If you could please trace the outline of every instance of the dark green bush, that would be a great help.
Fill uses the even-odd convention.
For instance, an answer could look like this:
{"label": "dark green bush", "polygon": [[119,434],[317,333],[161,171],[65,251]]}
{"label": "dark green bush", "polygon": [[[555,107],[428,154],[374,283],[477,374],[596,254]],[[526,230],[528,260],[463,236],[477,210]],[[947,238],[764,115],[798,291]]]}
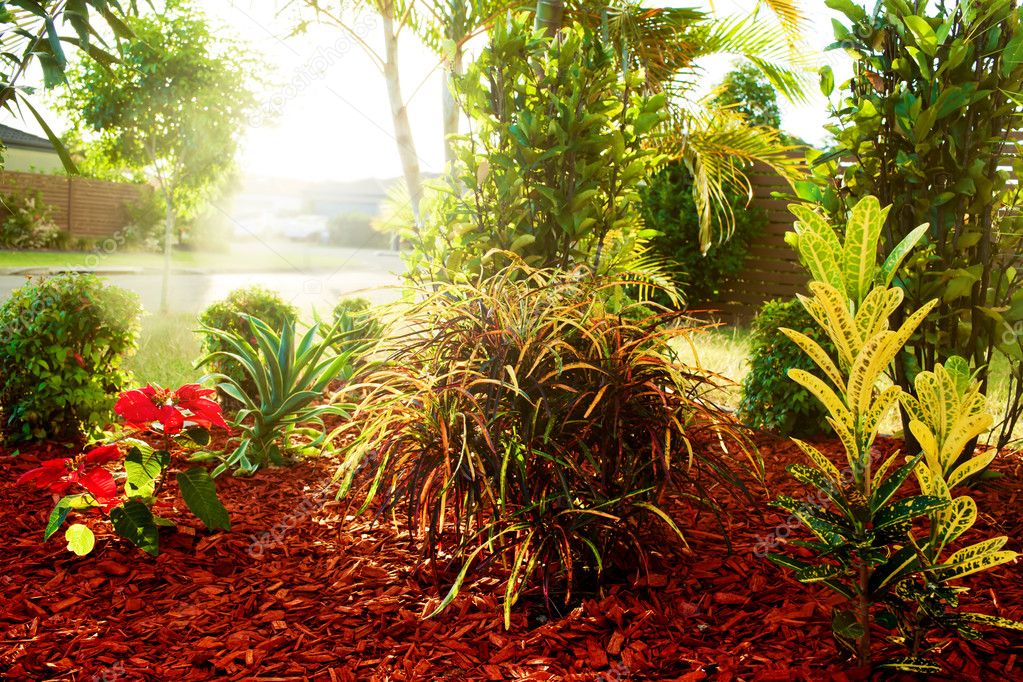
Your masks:
{"label": "dark green bush", "polygon": [[[277,293],[257,285],[234,290],[223,300],[210,305],[199,317],[199,322],[206,327],[248,337],[251,332],[247,315],[260,319],[274,331],[279,333],[287,323],[298,319],[298,310],[280,298]],[[236,382],[246,393],[255,394],[256,387],[239,362],[219,354],[206,364],[211,373],[222,374]],[[216,334],[204,333],[202,337],[203,356],[231,350],[222,337]],[[237,401],[220,391],[220,397],[232,406],[238,406]]]}
{"label": "dark green bush", "polygon": [[137,295],[119,288],[106,285],[95,275],[60,275],[28,284],[14,291],[0,309],[0,418],[0,427],[6,440],[10,442],[41,440],[75,441],[109,424],[115,395],[124,387],[127,378],[122,366],[124,358],[136,349],[141,310]]}
{"label": "dark green bush", "polygon": [[728,195],[729,205],[735,216],[735,229],[730,239],[722,243],[714,243],[705,255],[700,253],[699,220],[692,192],[692,176],[682,162],[673,162],[656,171],[640,190],[643,219],[646,226],[661,233],[650,240],[650,253],[669,261],[664,271],[672,277],[690,307],[713,303],[724,283],[741,272],[747,255],[749,243],[767,224],[767,214],[762,209],[746,208],[746,198],[733,193]]}
{"label": "dark green bush", "polygon": [[797,300],[776,299],[765,303],[753,322],[750,339],[749,357],[750,369],[742,384],[742,398],[740,406],[740,418],[750,427],[769,430],[788,435],[812,435],[826,428],[827,411],[803,388],[792,383],[787,374],[792,367],[814,372],[815,364],[791,340],[779,331],[780,326],[800,331],[816,341],[826,350],[833,353],[834,349],[826,336]]}

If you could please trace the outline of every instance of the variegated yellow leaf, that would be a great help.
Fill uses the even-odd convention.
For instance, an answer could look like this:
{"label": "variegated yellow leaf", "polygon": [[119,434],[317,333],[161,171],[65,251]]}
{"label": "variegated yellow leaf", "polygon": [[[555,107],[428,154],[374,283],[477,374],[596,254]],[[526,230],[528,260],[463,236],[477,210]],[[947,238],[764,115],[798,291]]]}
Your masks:
{"label": "variegated yellow leaf", "polygon": [[958,538],[975,523],[978,514],[976,502],[966,495],[953,500],[951,505],[940,512],[940,519],[937,530],[936,545],[938,554],[946,546]]}
{"label": "variegated yellow leaf", "polygon": [[807,456],[820,471],[837,485],[840,485],[842,481],[842,476],[840,471],[827,457],[811,444],[795,438],[791,439]]}
{"label": "variegated yellow leaf", "polygon": [[889,328],[888,319],[902,301],[904,294],[901,288],[886,289],[882,287],[876,287],[870,291],[858,309],[854,318],[861,341],[865,341],[876,334]]}
{"label": "variegated yellow leaf", "polygon": [[966,560],[953,563],[947,563],[934,569],[932,574],[937,580],[946,581],[958,579],[993,567],[1014,560],[1018,555],[1012,551],[995,551]]}
{"label": "variegated yellow leaf", "polygon": [[892,341],[896,348],[900,349],[905,346],[914,332],[931,311],[938,303],[938,299],[932,299],[906,318],[900,328],[896,331]]}
{"label": "variegated yellow leaf", "polygon": [[788,376],[805,388],[816,397],[834,418],[847,425],[850,430],[854,427],[854,417],[836,393],[824,381],[804,370],[792,367],[788,372]]}
{"label": "variegated yellow leaf", "polygon": [[851,467],[860,469],[860,463],[862,453],[867,451],[865,448],[861,448],[850,426],[837,420],[829,416],[826,419],[842,443],[847,453],[847,460]]}
{"label": "variegated yellow leaf", "polygon": [[965,448],[966,444],[986,431],[994,421],[991,414],[985,412],[968,417],[964,422],[956,422],[941,447],[940,456],[943,474],[948,474]]}
{"label": "variegated yellow leaf", "polygon": [[808,286],[813,293],[822,313],[824,314],[826,323],[822,325],[838,352],[841,360],[848,366],[852,364],[860,346],[858,333],[852,316],[848,307],[848,302],[844,295],[831,285],[821,282],[811,282]]}
{"label": "variegated yellow leaf", "polygon": [[891,386],[880,392],[873,400],[867,412],[862,418],[862,431],[867,434],[876,432],[880,424],[903,392],[898,386]]}
{"label": "variegated yellow leaf", "polygon": [[880,233],[890,207],[881,208],[877,198],[869,195],[862,198],[852,209],[846,227],[842,258],[842,268],[848,297],[857,303],[863,300],[872,286],[877,270],[877,250]]}
{"label": "variegated yellow leaf", "polygon": [[865,414],[869,409],[870,404],[877,383],[898,352],[899,348],[893,345],[894,332],[884,331],[869,340],[864,345],[850,370],[850,376],[847,400],[850,407],[859,414]]}
{"label": "variegated yellow leaf", "polygon": [[939,480],[943,484],[942,479],[934,474],[925,462],[921,462],[913,469],[915,474],[922,494],[938,497],[943,496],[939,494],[944,488],[938,484]]}
{"label": "variegated yellow leaf", "polygon": [[985,469],[991,462],[997,454],[996,450],[992,449],[987,452],[972,457],[968,461],[957,467],[948,475],[947,482],[949,488],[953,488],[961,483],[971,476]]}
{"label": "variegated yellow leaf", "polygon": [[939,454],[940,450],[939,445],[935,436],[927,424],[921,421],[913,420],[909,425],[912,435],[917,439],[925,458],[928,468],[938,476],[944,477],[944,471],[941,465]]}
{"label": "variegated yellow leaf", "polygon": [[839,260],[840,254],[832,251],[827,241],[815,232],[804,232],[799,235],[798,243],[800,259],[815,281],[825,282],[837,288],[843,286],[842,273]]}
{"label": "variegated yellow leaf", "polygon": [[805,352],[833,383],[837,387],[844,386],[844,380],[837,366],[824,349],[812,339],[798,331],[786,328],[780,328],[781,331]]}
{"label": "variegated yellow leaf", "polygon": [[949,565],[974,559],[980,556],[1001,550],[1008,541],[1007,536],[999,536],[982,541],[961,549],[952,554],[943,564]]}
{"label": "variegated yellow leaf", "polygon": [[915,397],[908,393],[902,392],[899,396],[899,401],[911,419],[924,422],[926,417],[919,403]]}

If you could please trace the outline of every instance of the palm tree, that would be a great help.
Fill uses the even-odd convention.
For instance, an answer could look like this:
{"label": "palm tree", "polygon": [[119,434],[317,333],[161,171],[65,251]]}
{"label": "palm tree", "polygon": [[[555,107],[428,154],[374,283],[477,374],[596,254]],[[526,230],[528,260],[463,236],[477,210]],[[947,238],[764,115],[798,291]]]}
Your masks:
{"label": "palm tree", "polygon": [[564,5],[564,0],[537,0],[536,27],[552,34],[561,25],[562,15],[603,31],[608,41],[615,46],[621,69],[643,69],[646,89],[652,93],[664,92],[668,97],[669,116],[656,142],[670,157],[684,160],[694,179],[694,197],[700,218],[700,238],[705,250],[715,238],[728,238],[735,223],[726,198],[729,189],[751,196],[752,188],[746,173],[753,163],[764,164],[792,182],[803,174],[803,166],[773,128],[749,125],[737,112],[714,104],[713,98],[693,96],[701,75],[700,59],[721,53],[743,58],[756,66],[782,95],[794,101],[803,99],[810,63],[800,54],[797,38],[803,19],[795,0],[764,0],[765,4],[778,19],[777,24],[767,21],[757,12],[745,17],[719,18],[699,10],[684,8],[647,8],[632,0],[612,0],[610,4],[582,0],[577,4]]}

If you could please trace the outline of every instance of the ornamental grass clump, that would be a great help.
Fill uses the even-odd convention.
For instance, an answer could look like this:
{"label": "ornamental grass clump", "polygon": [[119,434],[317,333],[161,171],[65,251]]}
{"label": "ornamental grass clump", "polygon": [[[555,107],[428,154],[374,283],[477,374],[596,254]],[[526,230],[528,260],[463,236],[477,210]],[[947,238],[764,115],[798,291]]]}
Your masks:
{"label": "ornamental grass clump", "polygon": [[[853,207],[842,240],[822,216],[802,205],[790,208],[798,217],[791,239],[813,280],[809,285],[812,296],[799,299],[836,349],[831,354],[804,333],[782,329],[814,362],[816,371],[789,369],[789,376],[815,396],[828,411],[827,421],[844,445],[845,461],[837,465],[809,443],[794,440],[813,464],[791,464],[786,468],[799,482],[820,492],[820,504],[782,496],[774,502],[805,525],[814,539],[788,543],[804,549],[804,558],[771,554],[770,559],[793,570],[798,581],[825,585],[847,600],[833,609],[832,627],[837,642],[854,653],[860,666],[873,666],[879,646],[872,639],[872,630],[890,631],[883,659],[877,666],[919,673],[943,673],[937,646],[948,632],[970,639],[981,637],[977,624],[1023,629],[1023,624],[989,615],[960,611],[959,596],[968,589],[954,581],[1015,559],[1017,554],[1004,548],[1009,538],[1003,536],[977,541],[974,532],[967,535],[977,518],[977,505],[968,495],[954,496],[952,490],[989,464],[995,452],[963,458],[964,447],[989,427],[992,420],[964,359],[954,358],[916,376],[915,395],[906,394],[885,373],[936,304],[935,299],[906,314],[898,329],[889,328],[889,319],[902,305],[903,289],[890,286],[902,262],[927,229],[925,224],[912,231],[878,268],[875,256],[888,209],[868,195]],[[880,462],[873,447],[882,420],[900,402],[910,416],[910,428],[923,450],[911,457],[896,452]],[[909,491],[908,480],[915,475],[919,491]]]}
{"label": "ornamental grass clump", "polygon": [[630,299],[619,294],[638,285],[627,277],[595,278],[587,271],[567,273],[516,265],[473,283],[436,285],[420,292],[423,298],[404,315],[405,333],[389,339],[389,362],[357,387],[365,393],[348,427],[358,434],[341,466],[341,494],[360,497],[365,510],[375,500],[381,513],[404,513],[432,565],[449,556],[458,574],[435,613],[453,601],[469,571],[499,561],[508,571],[502,588],[505,623],[519,597],[537,587],[551,612],[565,607],[575,593],[590,591],[611,570],[645,566],[651,549],[646,521],[655,521],[684,544],[685,531],[668,503],[671,496],[683,496],[713,509],[722,487],[743,487],[733,467],[737,460],[758,471],[762,465],[734,421],[704,398],[714,381],[697,368],[675,364],[668,341],[692,330],[675,326],[677,315],[665,312],[638,322],[630,318],[632,303],[617,311],[610,301]]}

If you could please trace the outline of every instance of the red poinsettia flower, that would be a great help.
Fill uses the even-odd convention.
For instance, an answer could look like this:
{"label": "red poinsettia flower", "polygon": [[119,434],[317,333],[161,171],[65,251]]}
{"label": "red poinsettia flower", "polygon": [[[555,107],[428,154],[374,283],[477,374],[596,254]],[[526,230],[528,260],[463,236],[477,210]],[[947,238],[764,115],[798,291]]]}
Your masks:
{"label": "red poinsettia flower", "polygon": [[[103,445],[75,458],[63,458],[47,460],[41,463],[41,466],[24,473],[18,479],[18,484],[33,483],[40,488],[47,488],[53,493],[63,495],[76,486],[83,488],[106,510],[117,504],[117,487],[111,472],[103,468],[102,465],[120,458],[121,453],[118,445]],[[94,465],[91,469],[87,465]]]}
{"label": "red poinsettia flower", "polygon": [[175,435],[181,431],[187,421],[200,426],[208,427],[215,425],[225,429],[229,428],[223,418],[219,404],[206,397],[216,392],[212,389],[203,389],[199,384],[187,384],[174,391],[148,385],[143,388],[122,393],[115,405],[115,412],[123,418],[129,426],[141,429],[154,429],[154,423],[161,425],[159,431],[166,435]]}

